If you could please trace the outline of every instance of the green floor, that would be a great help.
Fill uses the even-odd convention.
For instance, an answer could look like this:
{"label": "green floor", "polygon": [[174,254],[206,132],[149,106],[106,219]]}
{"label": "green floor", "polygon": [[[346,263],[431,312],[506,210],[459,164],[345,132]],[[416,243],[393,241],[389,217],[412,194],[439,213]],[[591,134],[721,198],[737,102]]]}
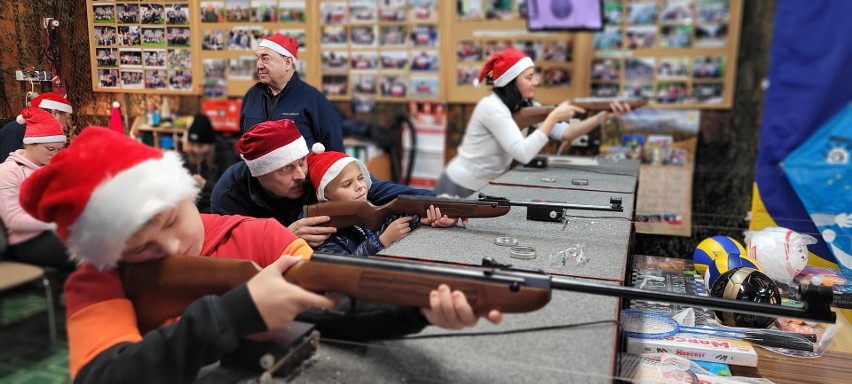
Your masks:
{"label": "green floor", "polygon": [[59,341],[55,343],[50,342],[45,300],[40,287],[23,287],[12,292],[3,293],[0,297],[0,344],[0,383],[39,383],[69,383],[68,370],[67,338],[64,328],[64,312],[61,308],[57,309],[56,317]]}

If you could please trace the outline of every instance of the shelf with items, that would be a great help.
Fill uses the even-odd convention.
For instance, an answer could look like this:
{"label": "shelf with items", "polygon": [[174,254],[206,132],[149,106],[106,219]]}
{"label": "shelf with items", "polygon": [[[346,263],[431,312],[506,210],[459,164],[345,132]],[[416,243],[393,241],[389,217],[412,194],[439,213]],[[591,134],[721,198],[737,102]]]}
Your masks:
{"label": "shelf with items", "polygon": [[180,117],[173,121],[164,122],[157,126],[152,126],[146,123],[146,116],[139,116],[135,118],[128,134],[129,136],[142,142],[147,145],[164,150],[175,150],[181,153],[185,147],[186,142],[185,135],[187,127],[191,124],[192,120],[191,116]]}

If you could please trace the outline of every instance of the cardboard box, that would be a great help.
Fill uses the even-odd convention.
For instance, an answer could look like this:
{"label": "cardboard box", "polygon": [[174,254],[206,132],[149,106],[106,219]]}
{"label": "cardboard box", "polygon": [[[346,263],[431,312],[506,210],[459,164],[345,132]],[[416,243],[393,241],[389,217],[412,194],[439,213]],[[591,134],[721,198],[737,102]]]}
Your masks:
{"label": "cardboard box", "polygon": [[757,367],[758,355],[750,343],[738,340],[721,338],[684,336],[679,334],[665,339],[649,339],[627,338],[627,353],[637,354],[648,353],[667,353],[672,354],[693,360],[725,363],[731,365],[735,365],[753,367]]}

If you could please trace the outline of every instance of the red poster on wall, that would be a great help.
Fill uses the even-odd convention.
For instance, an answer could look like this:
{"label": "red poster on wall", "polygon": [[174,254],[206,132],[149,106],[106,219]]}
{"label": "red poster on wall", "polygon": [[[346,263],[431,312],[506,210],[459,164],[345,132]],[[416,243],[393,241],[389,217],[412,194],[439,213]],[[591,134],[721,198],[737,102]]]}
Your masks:
{"label": "red poster on wall", "polygon": [[216,99],[214,100],[203,100],[202,112],[209,117],[215,131],[222,132],[240,132],[239,117],[241,106],[241,100]]}

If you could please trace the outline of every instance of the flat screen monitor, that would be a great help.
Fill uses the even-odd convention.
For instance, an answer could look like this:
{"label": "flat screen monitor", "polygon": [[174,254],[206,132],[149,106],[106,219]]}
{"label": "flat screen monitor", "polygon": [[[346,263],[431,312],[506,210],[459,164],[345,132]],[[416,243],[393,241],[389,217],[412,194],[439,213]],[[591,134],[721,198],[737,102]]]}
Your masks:
{"label": "flat screen monitor", "polygon": [[602,0],[527,0],[527,26],[529,31],[599,31],[603,29],[603,23]]}

